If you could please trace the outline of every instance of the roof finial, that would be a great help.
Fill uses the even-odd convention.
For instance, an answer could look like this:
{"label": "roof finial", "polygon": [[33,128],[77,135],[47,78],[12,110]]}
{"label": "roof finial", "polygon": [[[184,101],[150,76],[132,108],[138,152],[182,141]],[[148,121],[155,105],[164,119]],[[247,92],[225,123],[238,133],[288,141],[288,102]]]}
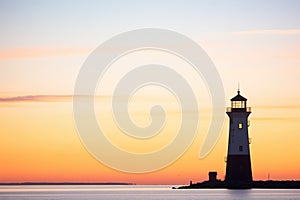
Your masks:
{"label": "roof finial", "polygon": [[240,82],[238,82],[238,89],[237,93],[240,94]]}

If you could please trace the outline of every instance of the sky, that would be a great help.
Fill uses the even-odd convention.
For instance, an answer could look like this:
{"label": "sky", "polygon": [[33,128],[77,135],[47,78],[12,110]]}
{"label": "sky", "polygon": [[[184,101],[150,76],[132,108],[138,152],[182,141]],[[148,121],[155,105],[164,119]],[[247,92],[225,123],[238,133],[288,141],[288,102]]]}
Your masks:
{"label": "sky", "polygon": [[[211,152],[204,159],[199,159],[199,151],[210,123],[211,109],[210,96],[203,80],[190,80],[200,104],[200,123],[197,134],[191,146],[177,161],[162,169],[149,173],[135,174],[122,172],[111,168],[96,160],[85,148],[79,138],[73,116],[72,97],[77,76],[83,64],[93,50],[110,38],[124,32],[142,28],[156,28],[172,30],[190,38],[202,47],[214,63],[222,80],[225,94],[226,106],[230,106],[230,98],[236,95],[237,88],[239,83],[242,95],[248,98],[248,106],[252,107],[249,131],[252,142],[250,146],[251,150],[253,177],[257,180],[266,180],[269,174],[271,179],[300,179],[300,157],[296,155],[300,150],[300,78],[300,1],[194,1],[190,0],[180,1],[91,1],[8,1],[0,0],[0,7],[0,134],[0,182],[47,181],[95,181],[99,182],[116,181],[144,184],[187,184],[190,180],[202,181],[207,179],[209,170],[218,171],[218,177],[223,179],[225,174],[225,165],[224,158],[227,152],[228,120],[226,116],[220,138]],[[171,138],[178,121],[176,99],[167,92],[155,87],[142,90],[134,97],[130,108],[133,121],[143,126],[149,123],[149,106],[157,102],[166,106],[170,121],[166,124],[165,135],[147,143],[128,141],[124,135],[109,135],[111,130],[118,131],[111,118],[104,128],[113,142],[129,151],[148,152],[160,147]],[[192,72],[186,72],[186,66],[162,53],[150,52],[128,56],[116,63],[111,73],[117,73],[121,66],[130,66],[157,59],[178,68],[183,75],[192,76]],[[112,98],[101,98],[96,105],[98,121],[102,121],[102,116],[109,116],[111,110],[106,107]],[[109,95],[118,76],[113,74],[104,85],[105,95]],[[101,87],[96,93],[101,95]]]}

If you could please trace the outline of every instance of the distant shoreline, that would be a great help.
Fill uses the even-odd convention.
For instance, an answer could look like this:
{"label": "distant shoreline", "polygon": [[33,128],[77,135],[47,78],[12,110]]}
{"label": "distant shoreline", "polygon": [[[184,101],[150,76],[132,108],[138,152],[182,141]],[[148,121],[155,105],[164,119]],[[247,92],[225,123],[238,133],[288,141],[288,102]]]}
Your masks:
{"label": "distant shoreline", "polygon": [[0,183],[0,185],[135,185],[134,183],[130,183],[116,182],[21,182],[19,183],[11,182],[9,183]]}

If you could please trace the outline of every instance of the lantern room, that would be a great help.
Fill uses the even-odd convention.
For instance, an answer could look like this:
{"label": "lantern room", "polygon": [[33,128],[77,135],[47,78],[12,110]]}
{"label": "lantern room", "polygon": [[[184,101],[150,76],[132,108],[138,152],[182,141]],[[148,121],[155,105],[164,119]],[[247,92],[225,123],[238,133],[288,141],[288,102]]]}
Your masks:
{"label": "lantern room", "polygon": [[245,112],[243,111],[248,111],[247,106],[247,99],[244,97],[240,95],[240,91],[238,89],[237,95],[231,99],[231,105],[230,112],[235,111],[239,112],[240,111]]}

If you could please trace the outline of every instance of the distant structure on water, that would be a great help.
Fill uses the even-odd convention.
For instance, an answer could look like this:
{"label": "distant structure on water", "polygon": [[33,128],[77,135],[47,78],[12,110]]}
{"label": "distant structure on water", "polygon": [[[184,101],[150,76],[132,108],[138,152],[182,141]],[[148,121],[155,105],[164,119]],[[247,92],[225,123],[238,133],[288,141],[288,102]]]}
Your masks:
{"label": "distant structure on water", "polygon": [[212,171],[208,173],[209,177],[209,181],[212,182],[217,181],[217,172],[212,172]]}
{"label": "distant structure on water", "polygon": [[252,174],[250,152],[249,143],[248,126],[249,126],[248,117],[251,113],[251,108],[247,106],[247,99],[240,95],[240,90],[238,90],[236,96],[231,99],[231,107],[228,107],[226,112],[230,119],[229,124],[229,130],[228,149],[226,162],[226,173],[225,180],[229,185],[242,183],[243,184],[247,183],[252,182]]}

